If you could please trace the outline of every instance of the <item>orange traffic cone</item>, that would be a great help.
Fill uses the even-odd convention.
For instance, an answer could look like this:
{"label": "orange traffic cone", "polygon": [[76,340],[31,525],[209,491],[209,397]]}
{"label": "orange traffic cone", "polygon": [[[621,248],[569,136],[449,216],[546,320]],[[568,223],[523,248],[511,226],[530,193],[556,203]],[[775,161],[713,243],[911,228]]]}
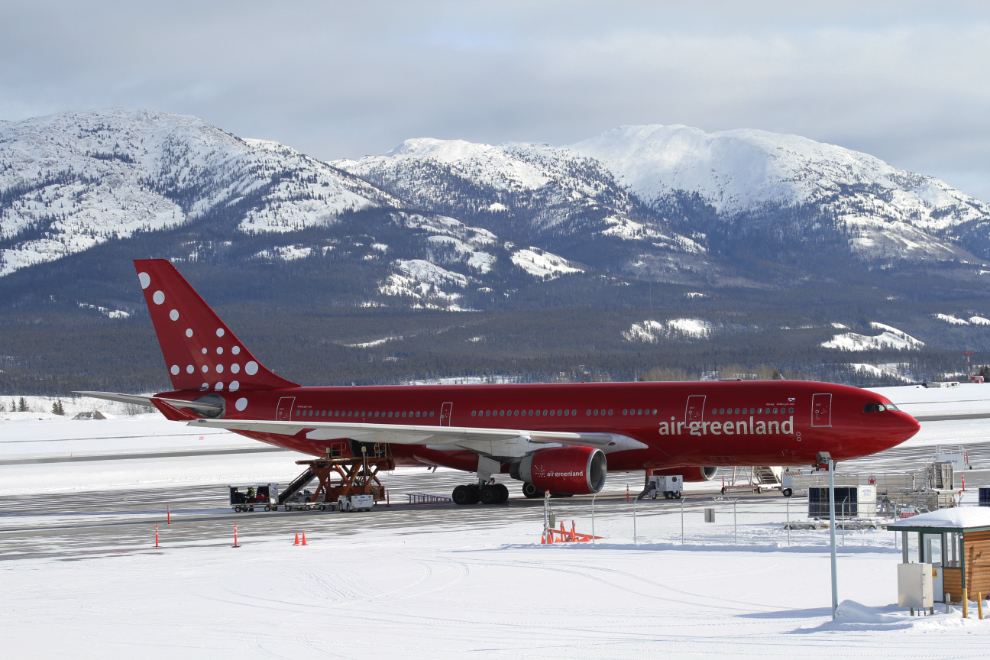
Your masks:
{"label": "orange traffic cone", "polygon": [[546,535],[544,534],[545,535],[541,535],[541,544],[546,544]]}
{"label": "orange traffic cone", "polygon": [[302,535],[302,540],[301,545],[306,546],[307,544],[305,534],[305,532],[303,532]]}
{"label": "orange traffic cone", "polygon": [[295,535],[295,539],[294,544],[296,546],[300,546],[299,535],[297,532]]}

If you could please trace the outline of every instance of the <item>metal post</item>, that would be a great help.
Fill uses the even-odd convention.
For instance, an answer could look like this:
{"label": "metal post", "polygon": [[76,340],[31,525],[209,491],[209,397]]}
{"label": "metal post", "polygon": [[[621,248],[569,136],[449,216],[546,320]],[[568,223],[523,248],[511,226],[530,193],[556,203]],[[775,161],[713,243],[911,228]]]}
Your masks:
{"label": "metal post", "polygon": [[787,514],[786,518],[787,520],[787,544],[789,547],[791,543],[790,540],[790,530],[789,509],[789,505],[790,499],[789,496],[786,500]]}
{"label": "metal post", "polygon": [[598,493],[593,496],[591,512],[592,514],[592,542],[594,545],[596,536],[595,531],[595,512],[594,507],[596,498]]}
{"label": "metal post", "polygon": [[[909,558],[909,550],[908,533],[909,532],[905,531],[900,532],[901,537],[902,553],[903,563],[910,563]],[[895,531],[895,538],[897,537],[897,533]]]}
{"label": "metal post", "polygon": [[843,511],[842,519],[843,523],[842,534],[842,542],[841,544],[843,548],[845,544],[845,534],[846,512],[846,501],[848,500],[848,496],[842,503]]}
{"label": "metal post", "polygon": [[684,503],[685,501],[682,497],[681,502],[681,540],[683,546],[685,541],[684,522]]}
{"label": "metal post", "polygon": [[733,502],[734,529],[734,545],[738,545],[737,524],[737,504],[738,500],[736,498]]}
{"label": "metal post", "polygon": [[[550,491],[548,490],[543,496],[543,536],[547,537],[549,536],[550,522]],[[549,543],[551,539],[547,538],[547,543]]]}
{"label": "metal post", "polygon": [[834,461],[830,458],[828,462],[829,468],[829,502],[830,524],[831,571],[832,605],[832,617],[834,621],[837,617],[838,599],[837,576],[836,543],[834,505]]}
{"label": "metal post", "polygon": [[636,539],[636,500],[633,500],[633,545],[639,545],[638,541]]}

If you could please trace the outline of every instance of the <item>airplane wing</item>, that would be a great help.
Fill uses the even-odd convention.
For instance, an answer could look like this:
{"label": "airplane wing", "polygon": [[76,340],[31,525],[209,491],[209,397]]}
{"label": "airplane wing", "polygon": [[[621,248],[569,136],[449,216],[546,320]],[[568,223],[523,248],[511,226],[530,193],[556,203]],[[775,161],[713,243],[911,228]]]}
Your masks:
{"label": "airplane wing", "polygon": [[304,431],[309,440],[351,439],[363,442],[436,446],[448,449],[461,448],[492,456],[519,457],[550,444],[592,446],[614,451],[647,447],[641,443],[628,437],[614,434],[473,427],[458,427],[414,425],[294,421],[241,420],[198,419],[188,422],[189,426],[227,429],[233,431],[258,432],[292,436]]}

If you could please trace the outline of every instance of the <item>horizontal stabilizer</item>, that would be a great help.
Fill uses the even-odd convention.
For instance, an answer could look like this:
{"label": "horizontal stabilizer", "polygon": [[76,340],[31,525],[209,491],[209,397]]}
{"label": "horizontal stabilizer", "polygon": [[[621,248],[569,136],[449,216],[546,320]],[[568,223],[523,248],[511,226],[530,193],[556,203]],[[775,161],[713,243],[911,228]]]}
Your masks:
{"label": "horizontal stabilizer", "polygon": [[162,401],[175,408],[184,409],[191,409],[206,414],[220,414],[223,410],[223,406],[216,404],[204,402],[180,400],[160,397],[154,397],[117,393],[82,391],[76,391],[72,393],[88,397],[144,406],[153,408],[157,408],[153,400]]}

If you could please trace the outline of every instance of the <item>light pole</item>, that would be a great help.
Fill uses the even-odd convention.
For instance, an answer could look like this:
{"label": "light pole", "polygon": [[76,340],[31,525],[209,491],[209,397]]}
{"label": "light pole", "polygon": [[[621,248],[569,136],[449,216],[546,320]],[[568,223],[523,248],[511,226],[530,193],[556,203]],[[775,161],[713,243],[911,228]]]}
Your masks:
{"label": "light pole", "polygon": [[829,474],[829,505],[830,527],[831,571],[832,607],[832,619],[835,620],[837,616],[838,600],[837,577],[836,542],[835,525],[834,470],[834,461],[832,460],[829,452],[819,452],[816,459],[819,466],[827,462]]}

